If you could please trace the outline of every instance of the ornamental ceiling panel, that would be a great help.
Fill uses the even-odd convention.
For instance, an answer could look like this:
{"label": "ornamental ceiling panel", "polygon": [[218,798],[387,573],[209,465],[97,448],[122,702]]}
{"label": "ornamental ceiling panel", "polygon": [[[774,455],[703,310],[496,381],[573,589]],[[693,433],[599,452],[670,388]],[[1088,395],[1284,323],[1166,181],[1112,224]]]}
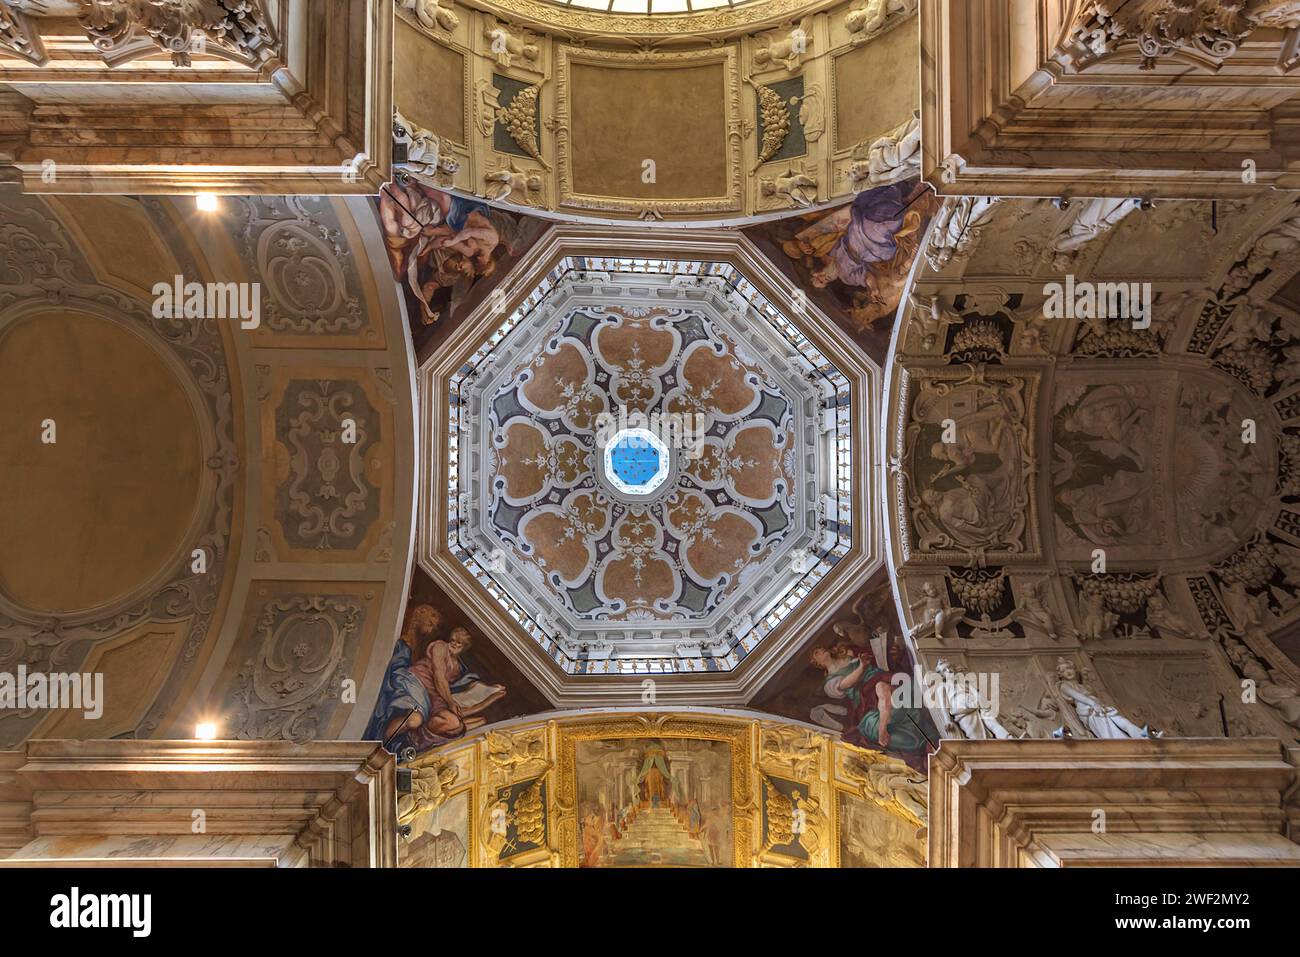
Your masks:
{"label": "ornamental ceiling panel", "polygon": [[[489,400],[489,522],[500,537],[539,572],[561,606],[579,622],[656,621],[703,622],[795,537],[802,523],[797,478],[803,467],[795,427],[816,395],[799,393],[796,405],[779,380],[728,334],[707,307],[636,305],[629,289],[609,283],[596,286],[597,294],[624,305],[573,305],[548,329],[539,351],[520,362]],[[609,435],[600,454],[602,417],[639,421],[659,410],[660,422],[689,425],[691,446],[649,448],[653,456],[668,459],[664,483],[624,481],[617,472],[619,445]]]}
{"label": "ornamental ceiling panel", "polygon": [[24,191],[46,193],[180,193],[371,194],[391,176],[394,0],[314,0],[310,9],[284,0],[241,0],[225,3],[208,0],[6,0],[0,13],[0,123],[6,145],[0,157],[8,181],[20,182]]}
{"label": "ornamental ceiling panel", "polygon": [[[892,470],[886,528],[900,614],[923,664],[1001,677],[999,724],[982,729],[995,736],[1056,734],[1072,708],[1051,701],[1051,688],[1071,679],[1131,721],[1127,728],[1090,730],[1094,736],[1144,737],[1154,729],[1171,734],[1278,735],[1294,741],[1300,724],[1297,624],[1300,620],[1300,527],[1296,475],[1300,397],[1300,315],[1289,297],[1300,262],[1300,210],[1294,196],[1261,189],[1255,197],[1215,202],[950,197],[936,217],[900,315],[889,364],[893,379],[886,422]],[[1242,687],[1261,688],[1258,698],[1242,697]]]}
{"label": "ornamental ceiling panel", "polygon": [[192,200],[153,197],[36,197],[0,191],[0,381],[9,423],[46,420],[49,441],[33,456],[40,434],[16,427],[0,430],[0,487],[9,500],[24,502],[0,520],[0,668],[39,679],[101,675],[103,714],[56,708],[0,708],[0,745],[34,738],[187,737],[199,722],[213,722],[225,738],[359,738],[367,715],[344,703],[345,687],[361,701],[378,695],[405,601],[415,493],[413,366],[396,286],[372,281],[387,270],[384,237],[370,201],[299,197],[224,197],[215,210],[201,211]]}
{"label": "ornamental ceiling panel", "polygon": [[675,222],[702,225],[776,217],[916,176],[920,168],[917,0],[766,0],[705,10],[679,0],[679,13],[629,15],[622,0],[599,12],[585,3],[568,8],[538,0],[481,0],[470,6],[443,0],[402,0],[393,65],[397,176],[560,220]]}

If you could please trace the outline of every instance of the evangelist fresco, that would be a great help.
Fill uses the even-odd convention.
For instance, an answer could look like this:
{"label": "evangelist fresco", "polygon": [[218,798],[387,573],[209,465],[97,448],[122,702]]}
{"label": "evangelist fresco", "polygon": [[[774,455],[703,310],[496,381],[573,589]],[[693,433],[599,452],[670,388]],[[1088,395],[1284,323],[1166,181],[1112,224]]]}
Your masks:
{"label": "evangelist fresco", "polygon": [[403,624],[376,705],[365,733],[365,739],[384,741],[390,751],[400,754],[409,747],[418,755],[462,736],[467,732],[490,722],[546,710],[546,701],[465,615],[423,572],[416,573]]}
{"label": "evangelist fresco", "polygon": [[671,738],[627,738],[582,740],[576,742],[576,768],[579,832],[579,864],[584,867],[671,866],[720,867],[733,865],[732,798],[732,746],[726,741]]}
{"label": "evangelist fresco", "polygon": [[878,363],[885,360],[893,323],[907,278],[931,220],[941,205],[929,187],[916,178],[861,192],[852,202],[833,209],[784,218],[750,227],[745,234],[776,261],[813,297],[814,302],[845,329]]}
{"label": "evangelist fresco", "polygon": [[927,710],[894,704],[892,692],[896,674],[914,678],[914,659],[899,626],[887,575],[882,569],[819,630],[787,669],[773,679],[754,703],[759,709],[804,721],[810,721],[842,734],[844,742],[893,755],[924,772],[928,753],[936,747],[939,735]]}
{"label": "evangelist fresco", "polygon": [[499,209],[479,201],[462,198],[411,181],[403,185],[391,182],[381,190],[377,205],[393,271],[404,290],[413,338],[417,352],[446,337],[452,324],[484,297],[492,285],[504,276],[543,231],[544,221]]}

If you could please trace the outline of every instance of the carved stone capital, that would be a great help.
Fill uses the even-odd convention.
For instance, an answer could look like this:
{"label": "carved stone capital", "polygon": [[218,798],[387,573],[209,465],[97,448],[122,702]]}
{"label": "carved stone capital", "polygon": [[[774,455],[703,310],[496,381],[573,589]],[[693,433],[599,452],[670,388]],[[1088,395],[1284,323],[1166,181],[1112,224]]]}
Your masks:
{"label": "carved stone capital", "polygon": [[1089,62],[1112,53],[1124,42],[1136,42],[1142,55],[1141,70],[1152,70],[1160,59],[1179,52],[1196,53],[1219,60],[1233,55],[1242,41],[1258,27],[1293,28],[1300,24],[1300,3],[1291,0],[1129,0],[1095,0],[1081,10],[1070,32],[1070,40],[1080,46],[1081,62]]}

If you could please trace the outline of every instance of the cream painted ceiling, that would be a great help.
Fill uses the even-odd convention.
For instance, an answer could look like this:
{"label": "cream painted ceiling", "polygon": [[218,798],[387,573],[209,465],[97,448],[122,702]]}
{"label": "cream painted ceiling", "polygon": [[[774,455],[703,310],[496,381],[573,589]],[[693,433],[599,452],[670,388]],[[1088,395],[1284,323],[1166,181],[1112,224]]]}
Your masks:
{"label": "cream painted ceiling", "polygon": [[[96,720],[74,711],[0,710],[0,748],[30,737],[189,737],[198,721],[214,721],[223,737],[302,739],[358,735],[368,715],[343,704],[344,682],[374,695],[404,606],[414,489],[410,347],[373,205],[315,198],[224,198],[215,214],[200,214],[191,199],[75,197],[41,199],[9,189],[0,195],[0,498],[11,504],[0,512],[0,670],[102,674],[104,714]],[[157,308],[156,283],[172,285],[178,275],[184,282],[259,283],[262,324],[245,330],[235,318],[172,319]],[[338,441],[345,417],[353,419],[362,439],[350,447]]]}

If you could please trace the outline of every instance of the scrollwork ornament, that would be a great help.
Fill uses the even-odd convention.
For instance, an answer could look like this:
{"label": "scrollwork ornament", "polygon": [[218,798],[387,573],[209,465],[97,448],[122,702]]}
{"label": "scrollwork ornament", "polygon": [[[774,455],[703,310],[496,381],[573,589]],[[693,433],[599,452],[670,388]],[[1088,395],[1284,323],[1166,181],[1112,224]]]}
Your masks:
{"label": "scrollwork ornament", "polygon": [[1135,43],[1141,56],[1140,70],[1153,70],[1160,61],[1176,53],[1188,53],[1219,62],[1235,54],[1241,44],[1257,27],[1292,28],[1300,24],[1300,7],[1291,0],[1093,0],[1080,11],[1067,35],[1076,60],[1083,67],[1116,52],[1124,43]]}
{"label": "scrollwork ornament", "polygon": [[253,656],[244,662],[226,708],[232,715],[231,737],[238,739],[283,739],[301,743],[316,738],[329,711],[326,703],[336,699],[340,678],[340,665],[359,630],[364,607],[351,596],[293,595],[269,600],[260,614],[256,632],[261,644]]}
{"label": "scrollwork ornament", "polygon": [[176,67],[190,67],[193,53],[212,52],[252,67],[278,56],[278,43],[261,0],[96,0],[81,0],[82,11],[78,18],[93,43],[111,66],[160,49],[170,54]]}

